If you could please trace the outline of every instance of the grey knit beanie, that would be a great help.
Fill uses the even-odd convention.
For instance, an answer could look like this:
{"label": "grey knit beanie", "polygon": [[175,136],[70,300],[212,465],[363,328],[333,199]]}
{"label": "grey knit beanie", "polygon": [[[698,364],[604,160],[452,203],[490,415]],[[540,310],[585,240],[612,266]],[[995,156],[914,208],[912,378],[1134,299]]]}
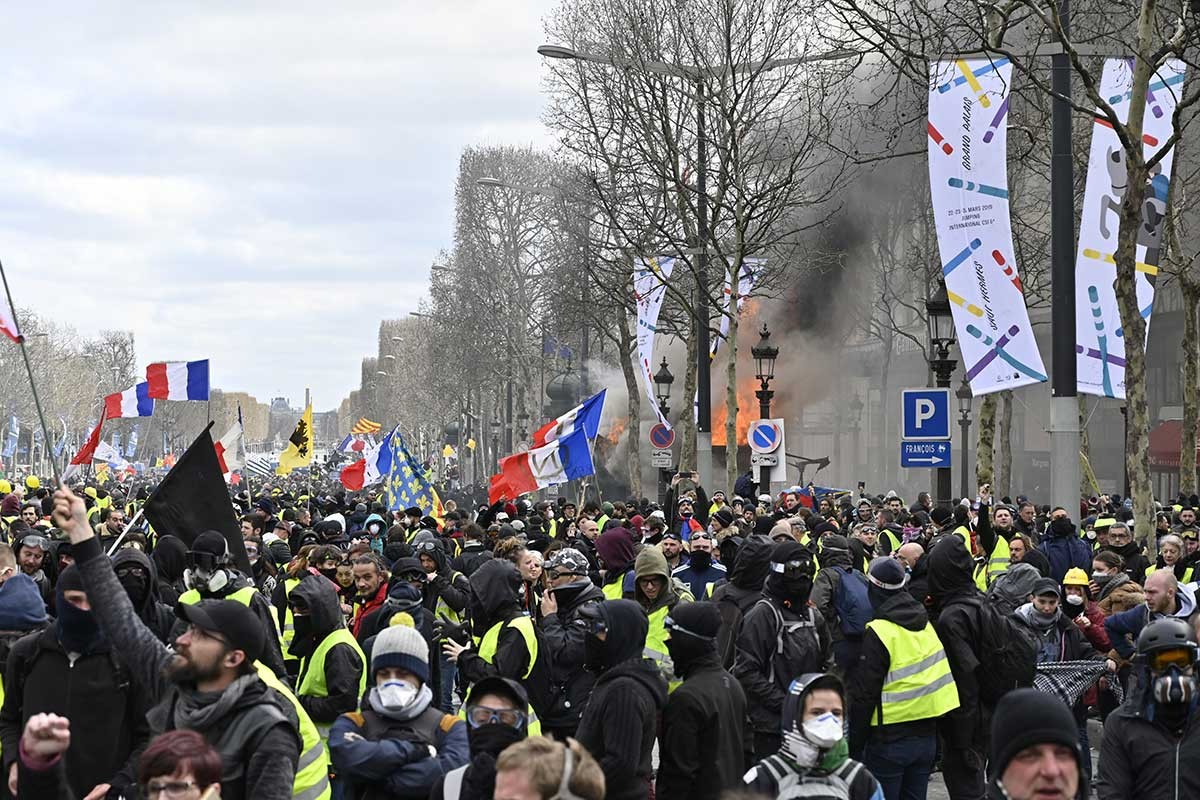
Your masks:
{"label": "grey knit beanie", "polygon": [[395,667],[409,671],[418,677],[424,685],[429,679],[428,655],[429,645],[417,630],[407,624],[399,623],[387,627],[376,636],[372,651],[371,666],[372,675],[384,668]]}

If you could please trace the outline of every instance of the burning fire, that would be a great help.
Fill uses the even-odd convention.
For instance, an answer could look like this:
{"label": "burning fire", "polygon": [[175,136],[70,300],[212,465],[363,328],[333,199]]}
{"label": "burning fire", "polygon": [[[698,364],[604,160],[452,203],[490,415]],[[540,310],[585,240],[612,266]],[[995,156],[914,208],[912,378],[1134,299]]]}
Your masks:
{"label": "burning fire", "polygon": [[629,418],[626,416],[612,420],[609,431],[605,436],[614,447],[619,444],[622,436],[628,426]]}
{"label": "burning fire", "polygon": [[[757,387],[756,379],[752,376],[746,376],[739,379],[737,390],[737,399],[738,405],[736,421],[737,443],[745,443],[750,423],[758,417],[758,403],[754,393]],[[712,445],[723,446],[727,445],[725,427],[727,416],[724,390],[713,393],[712,422]]]}

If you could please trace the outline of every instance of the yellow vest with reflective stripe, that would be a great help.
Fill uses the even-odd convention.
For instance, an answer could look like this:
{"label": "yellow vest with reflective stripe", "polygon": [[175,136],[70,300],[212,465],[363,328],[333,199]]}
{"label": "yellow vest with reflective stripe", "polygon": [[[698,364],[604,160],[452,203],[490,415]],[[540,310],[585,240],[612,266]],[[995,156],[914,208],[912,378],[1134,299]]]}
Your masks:
{"label": "yellow vest with reflective stripe", "polygon": [[[498,644],[499,635],[504,627],[511,626],[520,632],[524,640],[529,657],[528,665],[520,680],[526,680],[533,671],[538,655],[538,644],[533,621],[529,616],[521,615],[510,620],[494,624],[477,643],[479,656],[489,664],[493,664]],[[530,706],[527,730],[530,737],[541,735],[540,721]],[[460,711],[460,716],[465,719],[465,706]]]}
{"label": "yellow vest with reflective stripe", "polygon": [[[457,624],[462,622],[459,612],[454,611],[445,601],[439,593],[435,607],[435,619],[440,615],[445,615],[448,619]],[[452,586],[455,579],[463,574],[452,570],[450,577],[450,582]]]}
{"label": "yellow vest with reflective stripe", "polygon": [[872,717],[871,725],[891,724],[939,717],[959,706],[958,691],[943,646],[932,625],[927,623],[922,631],[914,632],[889,621],[877,619],[866,624],[868,629],[873,631],[889,653],[890,666],[882,687],[881,700]]}
{"label": "yellow vest with reflective stripe", "polygon": [[[327,654],[336,644],[349,644],[359,657],[363,666],[359,682],[358,697],[362,697],[366,690],[366,675],[368,663],[358,643],[348,629],[342,627],[325,636],[301,669],[303,677],[296,691],[301,696],[328,697],[324,662]],[[322,742],[327,742],[332,723],[316,723]]]}
{"label": "yellow vest with reflective stripe", "polygon": [[299,661],[295,656],[290,655],[289,650],[294,637],[294,619],[292,609],[288,600],[293,589],[300,584],[301,579],[289,578],[284,581],[285,594],[284,621],[283,629],[280,636],[282,653],[285,661]]}
{"label": "yellow vest with reflective stripe", "polygon": [[[997,534],[995,544],[986,563],[974,571],[974,581],[978,589],[985,592],[998,576],[1008,570],[1010,565],[1010,549],[1007,540],[1001,535]],[[952,532],[960,536],[963,540],[968,552],[972,552],[971,547],[970,531],[964,526],[960,526]]]}
{"label": "yellow vest with reflective stripe", "polygon": [[886,528],[881,528],[879,531],[879,535],[888,538],[890,546],[890,553],[895,553],[901,545],[900,541],[892,531]]}
{"label": "yellow vest with reflective stripe", "polygon": [[[1193,579],[1194,567],[1188,567],[1185,571],[1183,578],[1178,582],[1183,583],[1190,583]],[[1157,565],[1148,567],[1145,571],[1146,578],[1147,577],[1160,568]],[[1163,567],[1166,569],[1172,569],[1169,567]]]}
{"label": "yellow vest with reflective stripe", "polygon": [[330,763],[326,747],[315,725],[290,688],[284,683],[268,668],[260,662],[254,662],[258,675],[264,683],[288,699],[293,706],[297,714],[302,745],[294,781],[292,794],[293,800],[329,800],[331,793],[329,781],[329,769]]}
{"label": "yellow vest with reflective stripe", "polygon": [[648,615],[649,623],[643,651],[643,657],[653,660],[668,683],[668,692],[672,692],[683,682],[675,676],[673,662],[669,655],[666,643],[668,636],[664,622],[670,611],[669,606],[663,606]]}
{"label": "yellow vest with reflective stripe", "polygon": [[[220,599],[231,600],[236,600],[249,608],[252,600],[257,590],[252,586],[246,586]],[[190,589],[179,597],[179,601],[189,605],[196,604],[203,599],[198,590],[194,589]]]}

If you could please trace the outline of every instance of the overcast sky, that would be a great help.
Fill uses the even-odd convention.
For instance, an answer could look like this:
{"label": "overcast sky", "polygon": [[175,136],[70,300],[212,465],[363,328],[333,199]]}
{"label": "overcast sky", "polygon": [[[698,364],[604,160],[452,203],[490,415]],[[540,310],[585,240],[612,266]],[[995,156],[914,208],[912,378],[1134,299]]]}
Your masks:
{"label": "overcast sky", "polygon": [[282,394],[298,405],[309,385],[317,410],[333,408],[357,383],[361,358],[374,352],[379,320],[407,315],[427,291],[428,268],[439,250],[451,246],[454,182],[460,150],[467,145],[508,144],[550,146],[541,124],[541,17],[555,5],[551,0],[444,0],[440,2],[207,2],[197,3],[12,4],[5,11],[5,44],[0,54],[0,252],[17,304],[75,325],[85,335],[112,327],[134,330],[140,361],[210,358],[214,385],[250,392],[263,402]]}

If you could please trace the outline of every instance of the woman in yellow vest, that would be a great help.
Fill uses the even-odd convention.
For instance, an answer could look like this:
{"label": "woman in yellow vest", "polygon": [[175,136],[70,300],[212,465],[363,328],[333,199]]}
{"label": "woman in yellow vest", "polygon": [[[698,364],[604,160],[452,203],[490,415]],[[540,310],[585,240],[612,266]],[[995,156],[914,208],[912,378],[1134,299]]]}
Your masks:
{"label": "woman in yellow vest", "polygon": [[942,643],[929,620],[926,608],[907,591],[909,576],[903,565],[892,557],[875,558],[868,572],[868,592],[875,615],[864,634],[860,659],[856,668],[846,673],[850,719],[850,756],[860,758],[880,783],[886,797],[923,796],[937,752],[937,719],[960,705],[957,689]]}
{"label": "woman in yellow vest", "polygon": [[1191,583],[1194,579],[1194,567],[1183,564],[1183,555],[1184,547],[1182,539],[1173,533],[1161,538],[1159,545],[1159,557],[1156,565],[1149,566],[1146,571],[1146,577],[1161,568],[1169,568],[1173,570],[1178,580],[1182,583]]}

